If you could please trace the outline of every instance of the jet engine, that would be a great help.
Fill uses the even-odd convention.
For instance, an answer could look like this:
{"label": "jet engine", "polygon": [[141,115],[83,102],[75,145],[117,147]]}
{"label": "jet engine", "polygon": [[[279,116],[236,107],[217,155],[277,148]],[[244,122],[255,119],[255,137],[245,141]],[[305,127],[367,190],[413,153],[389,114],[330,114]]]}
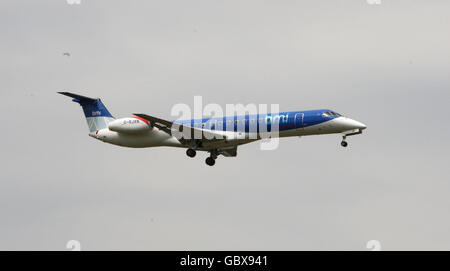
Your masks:
{"label": "jet engine", "polygon": [[125,118],[117,119],[109,123],[108,126],[109,130],[114,131],[119,133],[130,134],[136,134],[143,133],[148,131],[152,128],[150,123],[147,120],[135,117],[130,117],[132,118]]}

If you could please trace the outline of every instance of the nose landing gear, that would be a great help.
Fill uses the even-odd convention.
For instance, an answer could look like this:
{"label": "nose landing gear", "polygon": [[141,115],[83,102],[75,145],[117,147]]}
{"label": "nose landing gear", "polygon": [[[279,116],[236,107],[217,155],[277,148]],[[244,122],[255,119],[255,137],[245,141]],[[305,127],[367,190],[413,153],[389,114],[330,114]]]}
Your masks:
{"label": "nose landing gear", "polygon": [[348,145],[348,143],[346,141],[346,137],[344,134],[343,139],[341,143],[342,148],[343,147],[347,147]]}
{"label": "nose landing gear", "polygon": [[349,136],[353,136],[355,135],[362,134],[362,130],[366,128],[359,128],[361,129],[351,131],[347,133],[343,134],[343,139],[341,143],[342,148],[343,147],[347,147],[348,145],[347,141],[346,143],[346,138]]}

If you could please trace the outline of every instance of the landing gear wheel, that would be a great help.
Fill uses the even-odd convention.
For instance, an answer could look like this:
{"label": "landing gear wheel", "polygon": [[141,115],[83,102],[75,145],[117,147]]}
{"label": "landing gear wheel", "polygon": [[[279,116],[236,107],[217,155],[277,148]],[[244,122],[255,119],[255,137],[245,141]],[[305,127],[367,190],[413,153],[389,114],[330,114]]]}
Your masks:
{"label": "landing gear wheel", "polygon": [[192,158],[196,156],[196,151],[193,149],[188,149],[186,152],[187,156],[191,157]]}
{"label": "landing gear wheel", "polygon": [[206,163],[206,164],[210,166],[214,166],[215,162],[215,159],[211,158],[213,157],[208,157],[208,159],[207,157],[205,161]]}
{"label": "landing gear wheel", "polygon": [[341,144],[342,147],[347,147],[348,145],[349,144],[345,141],[342,141]]}

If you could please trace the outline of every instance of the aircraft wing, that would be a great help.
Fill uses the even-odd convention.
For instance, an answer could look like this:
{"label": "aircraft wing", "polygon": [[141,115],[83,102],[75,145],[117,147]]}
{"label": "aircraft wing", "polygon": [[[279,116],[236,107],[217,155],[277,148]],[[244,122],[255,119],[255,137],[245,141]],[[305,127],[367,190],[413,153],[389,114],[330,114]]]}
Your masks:
{"label": "aircraft wing", "polygon": [[193,140],[197,139],[211,141],[223,141],[227,140],[226,135],[209,130],[200,129],[188,126],[183,125],[155,117],[144,114],[133,114],[136,116],[144,119],[149,121],[151,125],[167,133],[176,137],[181,143],[186,144]]}

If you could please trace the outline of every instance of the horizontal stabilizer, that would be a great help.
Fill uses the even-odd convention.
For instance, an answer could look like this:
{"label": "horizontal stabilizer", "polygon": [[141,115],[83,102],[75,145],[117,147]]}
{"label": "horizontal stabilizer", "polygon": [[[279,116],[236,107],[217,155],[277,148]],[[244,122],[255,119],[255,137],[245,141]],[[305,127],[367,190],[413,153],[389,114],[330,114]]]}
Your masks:
{"label": "horizontal stabilizer", "polygon": [[57,92],[60,94],[73,98],[72,101],[78,103],[82,108],[86,118],[87,118],[89,127],[91,132],[97,130],[102,129],[107,127],[107,123],[114,119],[114,118],[107,109],[99,98],[92,98],[72,93],[68,92]]}
{"label": "horizontal stabilizer", "polygon": [[99,99],[93,98],[92,98],[76,94],[68,92],[58,92],[58,93],[75,99],[78,100],[74,102],[94,102],[98,100]]}

